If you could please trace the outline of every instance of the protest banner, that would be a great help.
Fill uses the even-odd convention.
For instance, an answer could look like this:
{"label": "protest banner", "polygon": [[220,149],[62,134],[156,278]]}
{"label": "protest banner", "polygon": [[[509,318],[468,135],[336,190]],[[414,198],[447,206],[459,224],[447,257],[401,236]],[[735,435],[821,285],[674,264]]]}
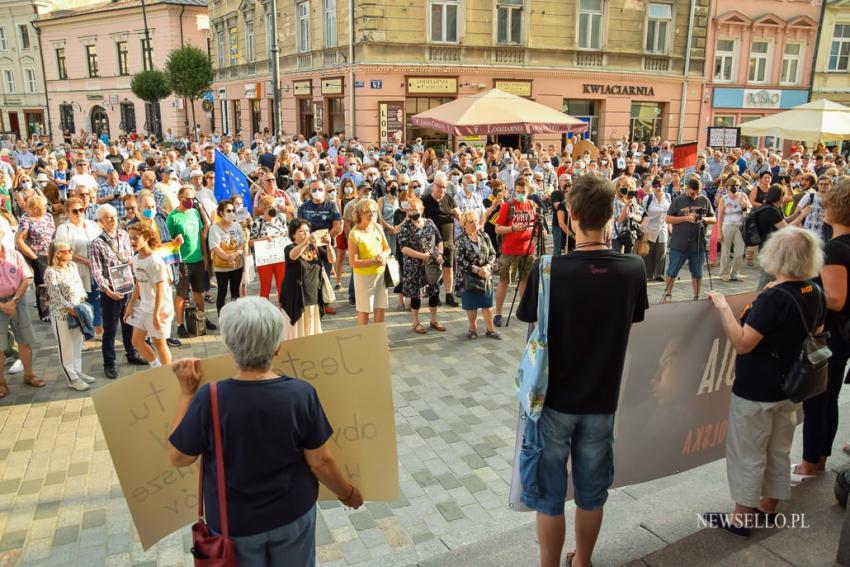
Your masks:
{"label": "protest banner", "polygon": [[[344,475],[361,490],[364,500],[393,501],[398,499],[398,473],[394,410],[389,370],[389,348],[385,325],[377,324],[331,332],[284,342],[272,365],[276,373],[305,380],[315,387],[334,432],[329,445]],[[178,381],[168,367],[144,371],[99,389],[92,396],[106,442],[143,547],[147,549],[167,535],[197,520],[198,464],[185,468],[172,467],[167,458],[168,438],[179,391]],[[236,369],[231,356],[217,356],[202,361],[203,383],[235,376]],[[320,484],[320,500],[336,500],[335,496]]]}
{"label": "protest banner", "polygon": [[[736,354],[723,329],[719,313],[710,300],[652,305],[646,312],[645,321],[632,326],[623,373],[614,430],[614,488],[653,480],[688,470],[724,457],[730,395],[734,376]],[[514,468],[509,500],[509,506],[519,511],[529,510],[520,502],[519,457],[526,420],[520,415],[516,436]],[[738,315],[757,297],[757,292],[726,296],[733,311]],[[601,352],[587,355],[600,357]],[[567,497],[572,499],[572,486]]]}
{"label": "protest banner", "polygon": [[278,237],[266,241],[258,240],[254,241],[255,266],[261,266],[278,263],[285,262],[285,247],[292,242],[288,238]]}

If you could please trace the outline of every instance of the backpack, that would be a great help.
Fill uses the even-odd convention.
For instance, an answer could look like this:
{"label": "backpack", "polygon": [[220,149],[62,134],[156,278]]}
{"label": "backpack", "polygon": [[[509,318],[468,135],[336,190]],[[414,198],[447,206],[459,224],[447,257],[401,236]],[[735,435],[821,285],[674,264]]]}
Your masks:
{"label": "backpack", "polygon": [[757,217],[758,213],[766,207],[762,205],[762,207],[755,209],[746,215],[740,229],[745,246],[749,247],[754,246],[758,246],[764,242],[764,238],[761,233],[758,226]]}
{"label": "backpack", "polygon": [[828,380],[828,360],[833,355],[827,344],[828,333],[815,334],[825,305],[825,297],[816,283],[812,285],[818,296],[818,310],[815,318],[814,325],[810,326],[801,305],[794,294],[778,286],[774,288],[791,298],[798,310],[804,327],[807,333],[800,352],[794,359],[791,366],[782,378],[781,389],[782,393],[792,401],[798,403],[819,395],[826,391]]}

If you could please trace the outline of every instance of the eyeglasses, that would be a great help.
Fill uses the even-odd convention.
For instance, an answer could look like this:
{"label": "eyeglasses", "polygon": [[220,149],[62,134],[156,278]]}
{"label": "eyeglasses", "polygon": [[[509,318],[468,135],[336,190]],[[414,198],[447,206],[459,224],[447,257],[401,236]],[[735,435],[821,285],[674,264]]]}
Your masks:
{"label": "eyeglasses", "polygon": [[234,213],[235,211],[236,210],[231,208],[227,208],[222,212],[227,213]]}
{"label": "eyeglasses", "polygon": [[275,180],[273,179],[263,179],[263,182],[265,183],[269,183]]}
{"label": "eyeglasses", "polygon": [[68,212],[75,214],[79,214],[83,212],[85,210],[81,208],[76,208],[74,209],[70,209],[70,211]]}

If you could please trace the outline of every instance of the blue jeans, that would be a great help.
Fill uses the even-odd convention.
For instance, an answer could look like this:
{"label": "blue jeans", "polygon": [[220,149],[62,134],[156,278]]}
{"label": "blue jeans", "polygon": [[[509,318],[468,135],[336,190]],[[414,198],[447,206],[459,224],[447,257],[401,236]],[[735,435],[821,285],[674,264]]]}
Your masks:
{"label": "blue jeans", "polygon": [[520,458],[521,500],[528,507],[549,516],[563,516],[568,484],[567,461],[572,456],[572,471],[576,505],[583,510],[598,510],[604,506],[614,477],[613,458],[613,434],[614,414],[566,414],[544,407],[538,423],[528,418],[523,438]]}
{"label": "blue jeans", "polygon": [[703,265],[705,261],[705,255],[702,249],[691,251],[686,251],[674,249],[670,249],[669,254],[667,276],[671,278],[676,278],[679,272],[684,265],[686,259],[687,260],[690,272],[693,279],[701,279],[703,275]]}
{"label": "blue jeans", "polygon": [[[93,289],[87,295],[87,302],[92,306],[93,314],[93,324],[95,327],[99,327],[103,325],[103,318],[100,300],[102,294],[99,289]],[[93,288],[95,284],[93,283]]]}
{"label": "blue jeans", "polygon": [[293,567],[314,567],[316,563],[315,546],[316,506],[314,505],[309,511],[292,522],[271,530],[250,536],[236,537],[230,536],[236,547],[238,567],[273,567],[283,565]]}

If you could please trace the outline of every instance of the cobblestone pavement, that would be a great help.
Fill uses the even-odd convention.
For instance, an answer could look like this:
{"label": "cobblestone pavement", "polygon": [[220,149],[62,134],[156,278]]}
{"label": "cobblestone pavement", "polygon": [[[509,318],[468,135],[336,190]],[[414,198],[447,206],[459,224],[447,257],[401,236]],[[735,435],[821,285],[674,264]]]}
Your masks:
{"label": "cobblestone pavement", "polygon": [[[507,508],[517,408],[512,380],[527,327],[514,319],[504,333],[506,341],[466,339],[466,315],[459,309],[441,308],[440,317],[448,329],[445,334],[432,331],[423,336],[412,333],[409,314],[396,311],[393,297],[388,317],[400,468],[401,501],[368,503],[358,511],[346,511],[337,503],[321,503],[317,531],[317,551],[321,565],[408,565],[532,522],[532,515],[513,512]],[[56,342],[48,326],[35,320],[37,343],[34,348],[35,372],[49,383],[40,391],[21,385],[22,374],[7,376],[11,394],[0,402],[0,565],[129,565],[160,566],[191,565],[189,528],[174,533],[146,552],[142,550],[88,393],[71,391],[59,373]],[[217,334],[191,339],[174,352],[175,357],[216,355],[224,352]],[[326,330],[355,325],[354,311],[340,294],[339,314],[324,318]],[[102,377],[102,363],[97,343],[83,355],[85,372]],[[715,288],[734,293],[753,288],[759,274],[749,268],[745,284],[715,283]],[[675,300],[691,299],[690,285],[686,277],[676,285]],[[659,301],[663,284],[650,285],[652,304]],[[123,365],[121,379],[135,370]],[[108,383],[100,378],[94,387]]]}

